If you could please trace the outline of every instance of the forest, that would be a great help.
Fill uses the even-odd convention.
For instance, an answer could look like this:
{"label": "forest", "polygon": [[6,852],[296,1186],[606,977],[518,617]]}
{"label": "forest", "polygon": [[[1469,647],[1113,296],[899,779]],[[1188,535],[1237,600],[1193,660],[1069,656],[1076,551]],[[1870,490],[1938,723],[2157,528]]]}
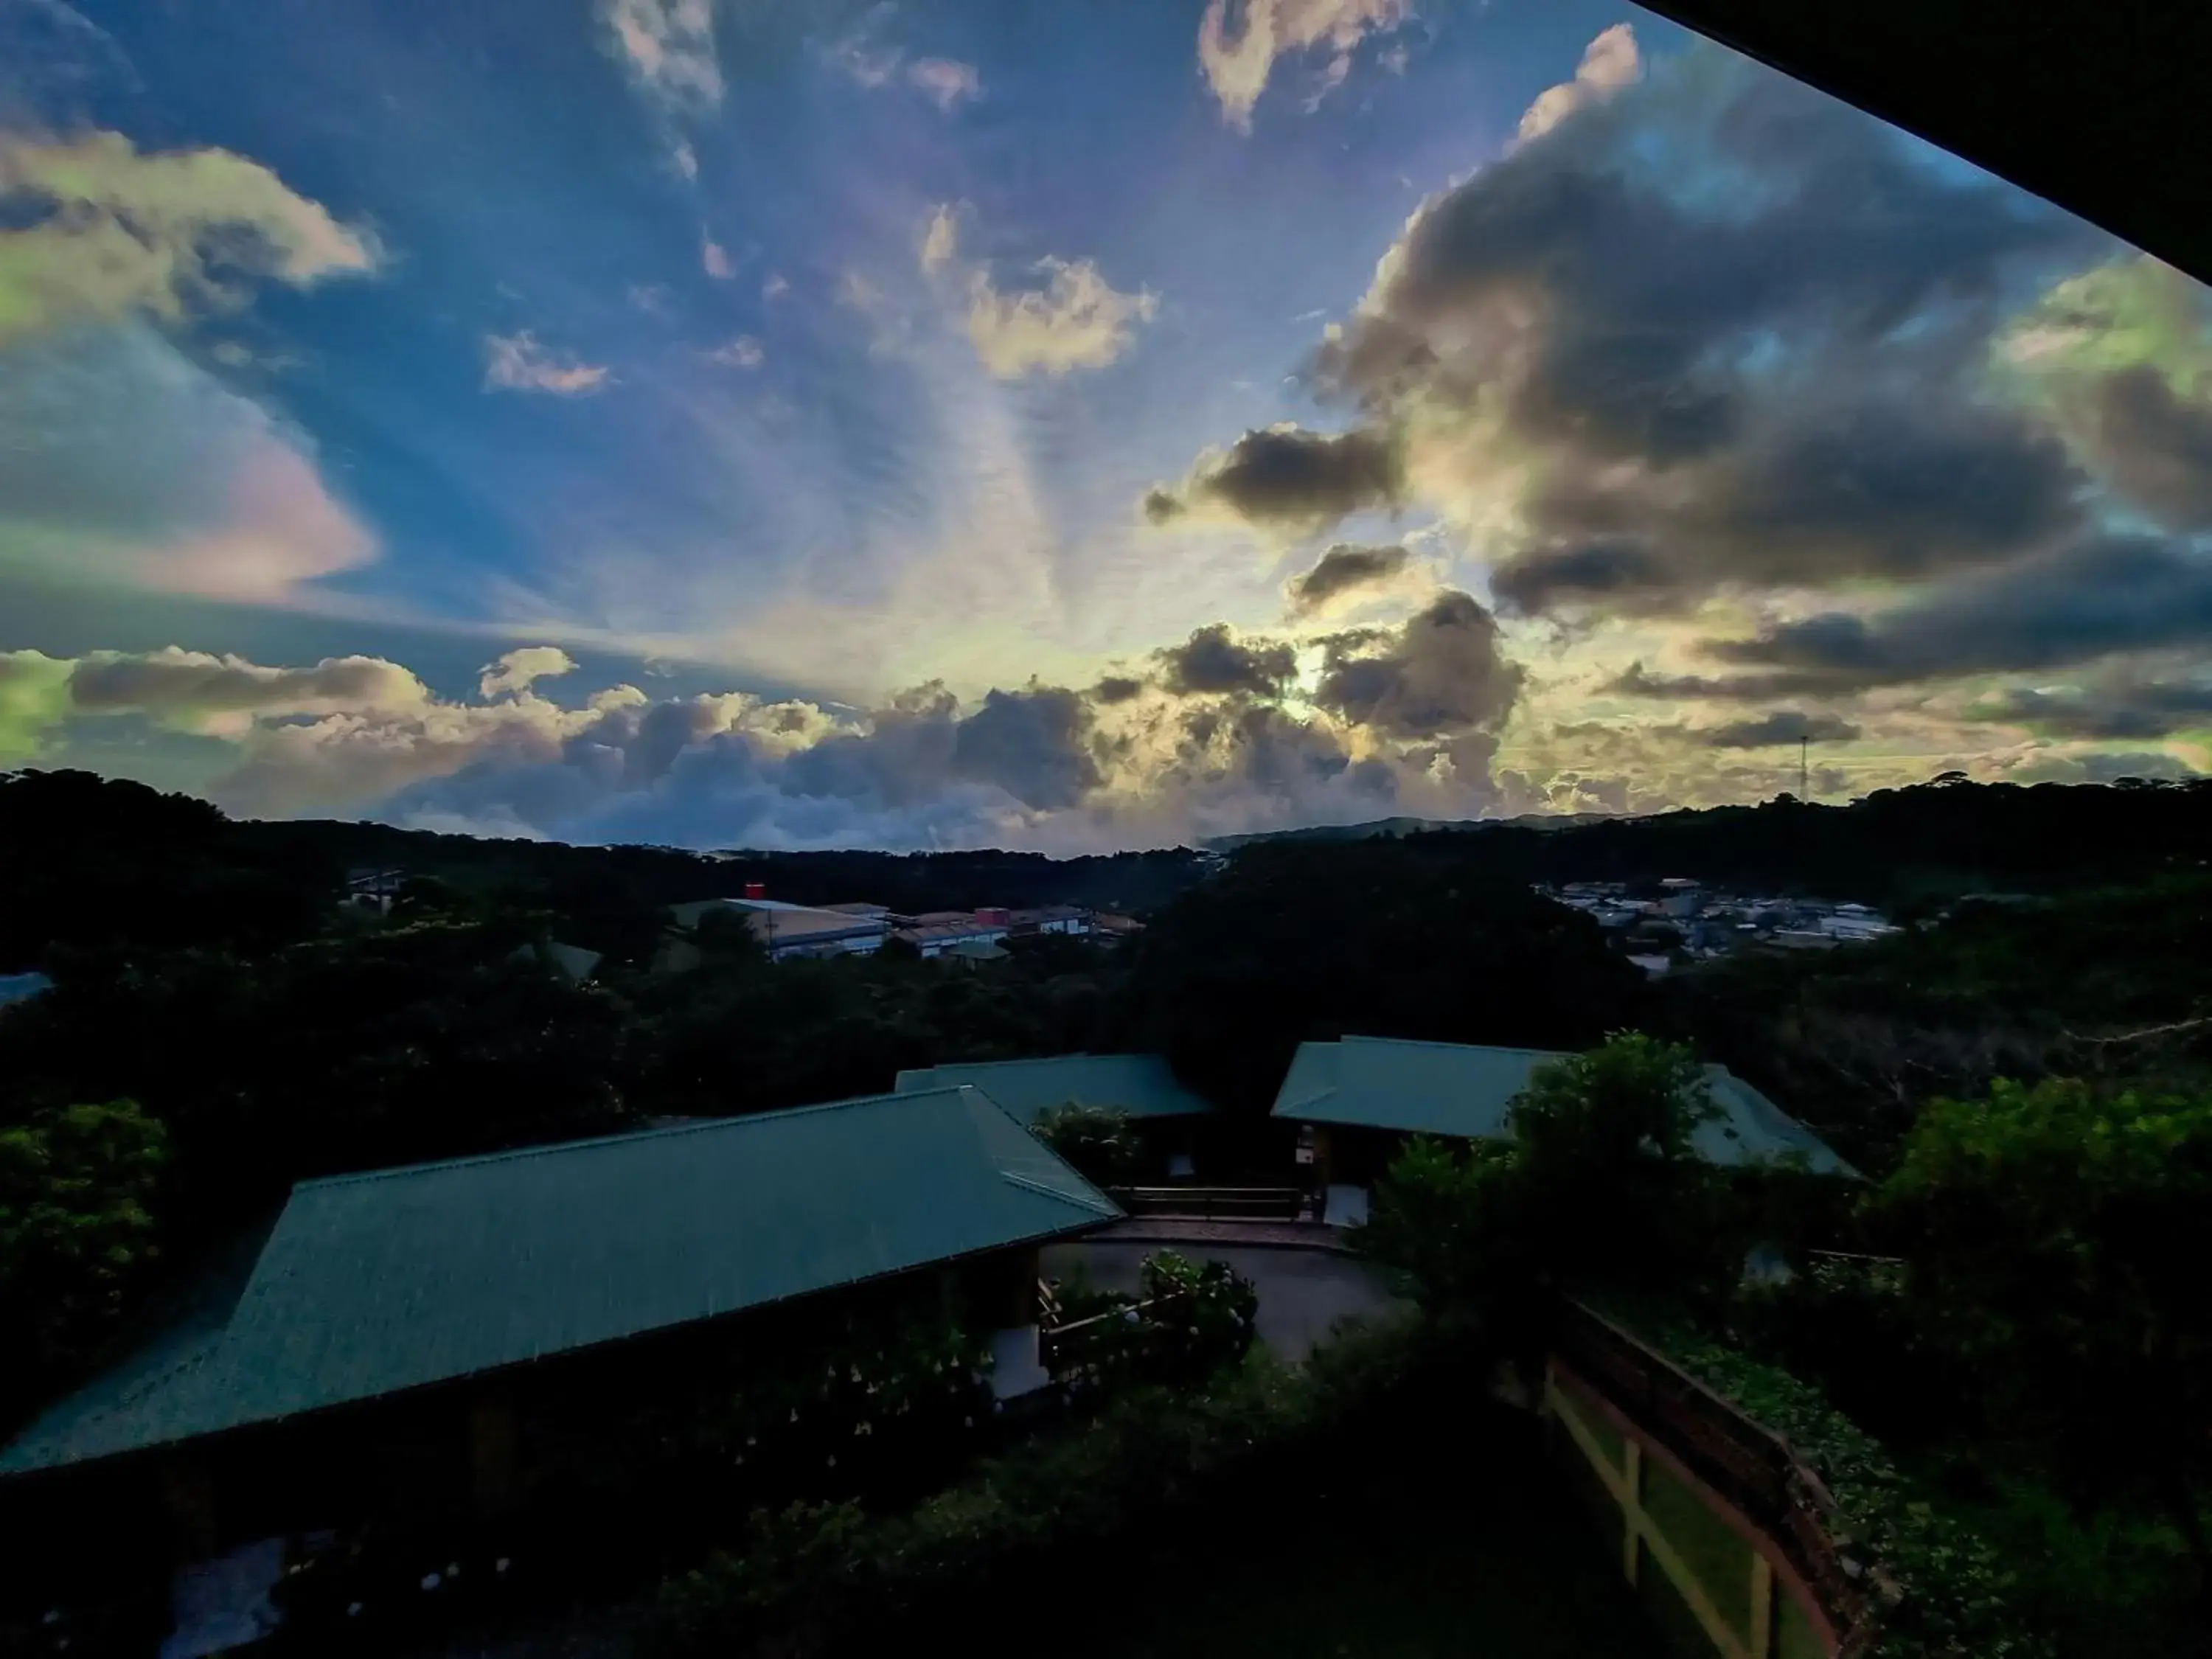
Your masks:
{"label": "forest", "polygon": [[[1747,1076],[1878,1182],[1913,1167],[1915,1136],[1954,1102],[2049,1085],[2093,1100],[2204,1098],[2212,1055],[2212,787],[2002,787],[1943,781],[1837,809],[1792,803],[1597,824],[1254,842],[1220,860],[1186,849],[1060,862],[1014,853],[698,855],[670,849],[479,842],[354,824],[234,823],[198,801],[75,773],[0,777],[0,973],[41,971],[52,987],[0,1012],[0,1346],[27,1358],[0,1385],[0,1414],[11,1423],[129,1344],[211,1261],[271,1219],[292,1182],[309,1176],[888,1090],[902,1067],[1085,1050],[1158,1049],[1222,1110],[1221,1158],[1264,1159],[1269,1104],[1297,1042],[1355,1033],[1585,1051],[1633,1030]],[[908,953],[770,963],[743,929],[714,931],[691,972],[651,971],[668,903],[739,890],[747,880],[794,899],[865,898],[910,908],[1060,902],[1122,908],[1148,925],[1126,943],[1018,939],[1002,962],[923,961]],[[1740,956],[1649,981],[1586,917],[1533,891],[1534,880],[1680,876],[1896,904],[1909,925],[1890,939],[1828,952]],[[349,870],[397,868],[404,882],[388,916],[343,905]],[[572,981],[534,948],[556,939],[605,953],[590,980]],[[1882,1410],[1881,1387],[1844,1364],[1838,1374]]]}

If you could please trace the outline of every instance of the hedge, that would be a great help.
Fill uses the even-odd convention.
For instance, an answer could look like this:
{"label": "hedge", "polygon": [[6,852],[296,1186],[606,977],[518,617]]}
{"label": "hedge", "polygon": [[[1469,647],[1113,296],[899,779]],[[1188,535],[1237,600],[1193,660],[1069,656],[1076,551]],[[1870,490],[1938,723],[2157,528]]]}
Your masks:
{"label": "hedge", "polygon": [[1885,1615],[1868,1659],[2050,1659],[2055,1645],[2023,1615],[2019,1576],[2004,1564],[1995,1547],[1902,1472],[1881,1446],[1836,1410],[1820,1389],[1661,1310],[1607,1306],[1606,1310],[1751,1418],[1787,1441],[1831,1490],[1850,1537],[1894,1581],[1899,1595]]}

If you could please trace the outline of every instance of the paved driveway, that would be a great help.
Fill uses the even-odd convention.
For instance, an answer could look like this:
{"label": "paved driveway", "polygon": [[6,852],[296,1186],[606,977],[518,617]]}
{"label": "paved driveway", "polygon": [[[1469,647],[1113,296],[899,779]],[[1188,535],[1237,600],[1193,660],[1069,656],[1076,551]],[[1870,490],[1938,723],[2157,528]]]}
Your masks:
{"label": "paved driveway", "polygon": [[1148,1255],[1169,1247],[1193,1257],[1223,1261],[1253,1283],[1258,1294],[1257,1336],[1274,1354],[1286,1361],[1299,1361],[1328,1338],[1334,1325],[1345,1318],[1371,1316],[1401,1306],[1365,1263],[1346,1256],[1292,1248],[1250,1248],[1192,1243],[1167,1246],[1156,1243],[1077,1243],[1048,1247],[1042,1252],[1042,1268],[1044,1277],[1071,1280],[1079,1272],[1094,1288],[1135,1293],[1139,1288],[1141,1263]]}

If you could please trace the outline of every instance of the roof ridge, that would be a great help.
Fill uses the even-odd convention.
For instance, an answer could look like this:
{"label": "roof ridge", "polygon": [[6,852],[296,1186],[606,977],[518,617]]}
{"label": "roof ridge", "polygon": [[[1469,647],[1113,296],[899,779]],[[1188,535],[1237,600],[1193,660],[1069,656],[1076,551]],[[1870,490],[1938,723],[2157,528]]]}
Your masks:
{"label": "roof ridge", "polygon": [[[1513,1045],[1456,1042],[1438,1039],[1420,1039],[1371,1036],[1346,1033],[1335,1041],[1339,1042],[1382,1043],[1480,1052],[1543,1055],[1547,1057],[1562,1058],[1571,1055],[1573,1051]],[[1327,1040],[1316,1040],[1318,1047]]]}
{"label": "roof ridge", "polygon": [[1047,1056],[1029,1056],[998,1060],[957,1060],[940,1063],[926,1067],[911,1068],[913,1072],[932,1073],[939,1071],[969,1070],[1054,1064],[1073,1059],[1134,1058],[1142,1056],[1125,1054],[1098,1054],[1087,1050]]}
{"label": "roof ridge", "polygon": [[484,1165],[592,1148],[734,1128],[765,1121],[775,1121],[881,1103],[898,1102],[903,1106],[933,1095],[957,1094],[970,1085],[947,1085],[902,1094],[891,1092],[707,1119],[702,1121],[505,1149],[489,1152],[315,1177],[294,1183],[292,1192],[394,1178],[446,1170]]}
{"label": "roof ridge", "polygon": [[[1124,1214],[1120,1207],[1074,1170],[1087,1193],[1071,1193],[1023,1176],[1002,1167],[997,1170],[1000,1178],[1013,1186],[1060,1200],[1093,1213],[1112,1218]],[[1095,1203],[1090,1194],[1097,1195]]]}

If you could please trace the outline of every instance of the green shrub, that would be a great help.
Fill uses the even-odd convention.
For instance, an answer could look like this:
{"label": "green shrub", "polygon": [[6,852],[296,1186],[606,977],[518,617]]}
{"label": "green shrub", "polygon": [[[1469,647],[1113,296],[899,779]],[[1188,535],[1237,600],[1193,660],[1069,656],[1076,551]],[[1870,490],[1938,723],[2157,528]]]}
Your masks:
{"label": "green shrub", "polygon": [[1026,1443],[980,1466],[970,1478],[902,1512],[867,1518],[854,1505],[803,1504],[755,1518],[744,1546],[664,1586],[652,1637],[654,1651],[670,1656],[734,1654],[767,1638],[786,1653],[812,1653],[877,1629],[888,1632],[930,1606],[985,1606],[994,1587],[1034,1577],[1072,1551],[1075,1559],[1206,1492],[1237,1469],[1268,1457],[1295,1460],[1308,1440],[1382,1406],[1419,1362],[1428,1341],[1425,1328],[1407,1321],[1346,1331],[1297,1370],[1257,1353],[1194,1389],[1134,1388],[1082,1425]]}
{"label": "green shrub", "polygon": [[1877,1443],[1835,1410],[1820,1391],[1784,1370],[1662,1314],[1644,1310],[1630,1315],[1628,1322],[1672,1359],[1785,1441],[1819,1474],[1835,1498],[1847,1542],[1893,1581],[1901,1596],[1887,1612],[1869,1659],[2044,1659],[2056,1650],[2025,1610],[2021,1582],[1994,1544],[1920,1483],[1909,1478]]}
{"label": "green shrub", "polygon": [[1030,1125],[1031,1133],[1092,1182],[1103,1186],[1124,1185],[1133,1178],[1142,1162],[1143,1150],[1127,1112],[1071,1102],[1041,1111]]}

